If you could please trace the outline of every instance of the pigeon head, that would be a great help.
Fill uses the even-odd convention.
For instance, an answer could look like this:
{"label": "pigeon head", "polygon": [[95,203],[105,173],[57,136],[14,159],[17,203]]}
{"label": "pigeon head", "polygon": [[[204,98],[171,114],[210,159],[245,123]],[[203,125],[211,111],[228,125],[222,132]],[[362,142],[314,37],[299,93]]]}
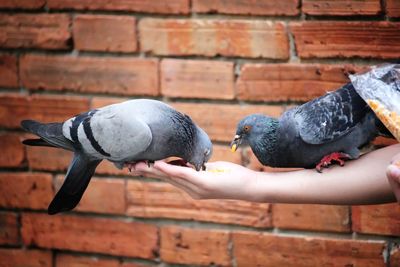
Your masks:
{"label": "pigeon head", "polygon": [[201,169],[205,170],[205,164],[210,158],[212,154],[212,144],[207,134],[201,128],[197,126],[196,142],[193,150],[191,156],[188,161],[194,166],[197,171]]}
{"label": "pigeon head", "polygon": [[252,146],[252,144],[256,143],[259,138],[261,138],[270,132],[271,129],[276,129],[277,125],[277,120],[274,118],[266,116],[262,114],[252,114],[242,119],[238,124],[237,128],[236,133],[232,142],[231,143],[231,149],[234,153],[241,144],[248,145]]}

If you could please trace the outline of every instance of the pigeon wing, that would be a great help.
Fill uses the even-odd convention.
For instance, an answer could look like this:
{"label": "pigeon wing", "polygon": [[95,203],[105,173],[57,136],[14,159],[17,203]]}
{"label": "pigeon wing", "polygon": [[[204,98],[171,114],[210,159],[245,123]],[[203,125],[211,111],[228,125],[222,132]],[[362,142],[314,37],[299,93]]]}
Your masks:
{"label": "pigeon wing", "polygon": [[303,141],[310,144],[321,144],[330,142],[346,134],[361,121],[365,114],[369,109],[367,105],[356,92],[350,82],[338,90],[327,94],[321,97],[307,103],[297,108],[294,114],[294,117],[298,131]]}
{"label": "pigeon wing", "polygon": [[79,129],[78,133],[84,134],[86,138],[81,138],[80,141],[84,147],[90,148],[89,150],[99,153],[113,161],[120,161],[126,159],[132,158],[146,150],[152,141],[152,133],[150,127],[142,120],[140,116],[136,116],[123,106],[112,106],[109,108],[99,110],[88,120],[83,122],[83,126]]}

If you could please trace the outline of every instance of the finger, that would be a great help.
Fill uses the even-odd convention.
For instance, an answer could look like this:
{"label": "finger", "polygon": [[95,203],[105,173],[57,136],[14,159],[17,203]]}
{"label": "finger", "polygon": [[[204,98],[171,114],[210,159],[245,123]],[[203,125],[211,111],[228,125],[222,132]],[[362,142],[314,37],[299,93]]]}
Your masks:
{"label": "finger", "polygon": [[387,170],[387,174],[392,180],[396,181],[399,185],[400,187],[400,167],[396,165],[389,165]]}
{"label": "finger", "polygon": [[132,173],[135,175],[142,175],[148,177],[167,177],[167,175],[160,171],[156,169],[152,166],[149,167],[146,163],[142,162],[140,162],[136,164],[132,170]]}
{"label": "finger", "polygon": [[188,180],[192,180],[193,178],[197,178],[198,172],[191,168],[173,165],[168,164],[162,161],[156,161],[154,165],[154,168],[166,174],[171,177],[177,177]]}

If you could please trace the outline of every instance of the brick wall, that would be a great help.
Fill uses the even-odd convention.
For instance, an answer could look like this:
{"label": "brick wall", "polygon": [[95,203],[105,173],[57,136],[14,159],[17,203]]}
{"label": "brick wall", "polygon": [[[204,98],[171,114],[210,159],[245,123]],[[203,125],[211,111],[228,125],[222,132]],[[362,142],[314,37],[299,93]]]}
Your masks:
{"label": "brick wall", "polygon": [[[261,112],[277,116],[290,106],[314,98],[347,82],[347,74],[363,69],[372,64],[397,60],[400,56],[400,0],[270,0],[252,1],[230,0],[109,1],[103,0],[0,0],[0,141],[0,266],[174,266],[178,265],[253,266],[400,266],[400,206],[396,204],[358,207],[311,205],[258,204],[239,201],[196,201],[167,183],[134,177],[106,162],[102,163],[77,209],[61,215],[47,216],[46,209],[61,181],[71,157],[69,152],[54,149],[21,146],[20,140],[28,135],[19,129],[19,120],[29,118],[45,121],[59,121],[86,110],[130,98],[148,97],[162,100],[187,113],[207,131],[215,144],[214,160],[227,160],[265,171],[248,149],[232,155],[227,147],[239,119],[248,113]],[[380,144],[389,144],[387,140],[379,139]]]}

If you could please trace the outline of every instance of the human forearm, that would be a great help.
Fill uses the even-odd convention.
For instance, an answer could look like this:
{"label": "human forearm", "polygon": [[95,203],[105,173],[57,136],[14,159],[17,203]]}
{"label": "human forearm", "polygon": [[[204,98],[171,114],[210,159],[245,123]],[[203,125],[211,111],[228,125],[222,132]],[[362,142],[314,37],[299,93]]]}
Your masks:
{"label": "human forearm", "polygon": [[274,173],[258,173],[257,178],[250,182],[248,191],[254,194],[249,194],[250,200],[261,202],[300,203],[329,204],[341,204],[346,205],[386,203],[396,201],[386,177],[386,169],[391,159],[395,154],[400,152],[400,145],[396,145],[372,152],[356,160],[350,161],[343,167],[334,167],[330,169],[326,169],[323,173],[319,173],[314,170],[303,170],[290,172]]}

